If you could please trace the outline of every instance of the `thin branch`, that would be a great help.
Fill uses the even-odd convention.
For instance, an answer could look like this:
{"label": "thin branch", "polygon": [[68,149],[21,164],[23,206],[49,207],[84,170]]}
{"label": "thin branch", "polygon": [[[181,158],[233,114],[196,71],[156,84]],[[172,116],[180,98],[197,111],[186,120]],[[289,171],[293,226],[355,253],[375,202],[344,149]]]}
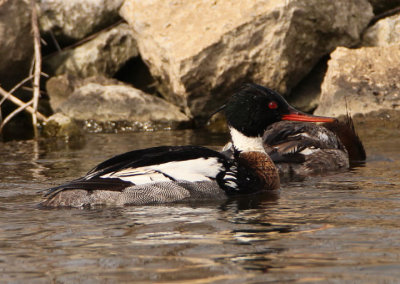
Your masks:
{"label": "thin branch", "polygon": [[12,88],[9,92],[11,94],[13,93],[28,81],[32,79],[33,77],[33,75],[30,75],[30,76],[24,79]]}
{"label": "thin branch", "polygon": [[[20,107],[26,104],[22,101],[5,90],[1,87],[0,88],[0,95],[4,96],[2,97],[7,97],[8,101],[9,100]],[[37,118],[40,120],[45,121],[47,120],[46,116],[45,116],[39,112],[37,112]],[[30,113],[34,113],[34,109],[32,107],[28,106],[25,110]]]}
{"label": "thin branch", "polygon": [[37,122],[37,117],[36,113],[37,111],[40,94],[40,86],[41,64],[41,54],[40,37],[40,33],[38,25],[38,20],[35,0],[31,0],[32,26],[34,42],[35,66],[34,70],[33,91],[33,107],[34,111],[32,115],[32,122],[33,124],[35,137],[38,137]]}
{"label": "thin branch", "polygon": [[33,100],[30,100],[30,101],[22,105],[9,114],[2,122],[0,126],[0,132],[6,124],[7,123],[15,116],[22,111],[26,109],[31,105],[33,104]]}

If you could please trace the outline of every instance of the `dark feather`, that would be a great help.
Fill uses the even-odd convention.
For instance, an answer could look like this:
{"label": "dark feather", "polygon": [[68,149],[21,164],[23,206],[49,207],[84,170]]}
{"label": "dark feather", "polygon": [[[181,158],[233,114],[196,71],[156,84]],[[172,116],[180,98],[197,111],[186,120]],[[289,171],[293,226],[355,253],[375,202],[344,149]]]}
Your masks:
{"label": "dark feather", "polygon": [[65,184],[55,187],[48,189],[44,195],[45,197],[49,197],[53,196],[59,192],[63,190],[81,189],[90,191],[95,190],[104,190],[117,191],[121,191],[132,183],[116,178],[95,178],[87,180],[80,178]]}

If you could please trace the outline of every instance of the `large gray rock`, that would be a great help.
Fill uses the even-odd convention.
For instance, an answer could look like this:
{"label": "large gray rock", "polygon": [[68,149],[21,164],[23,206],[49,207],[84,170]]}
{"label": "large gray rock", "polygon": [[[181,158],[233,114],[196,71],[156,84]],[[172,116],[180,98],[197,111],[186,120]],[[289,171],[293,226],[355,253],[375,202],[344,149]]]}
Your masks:
{"label": "large gray rock", "polygon": [[118,11],[123,1],[124,0],[67,0],[42,0],[40,2],[41,18],[40,16],[41,32],[46,33],[52,31],[56,38],[62,42],[73,42],[83,38],[110,25],[119,19]]}
{"label": "large gray rock", "polygon": [[384,46],[392,44],[400,44],[400,14],[382,19],[372,26],[366,30],[363,37],[362,46]]}
{"label": "large gray rock", "polygon": [[331,55],[331,59],[328,63],[328,69],[322,87],[322,91],[319,105],[314,114],[320,115],[337,116],[342,114],[346,114],[347,110],[353,114],[360,113],[366,113],[383,109],[400,110],[400,45],[392,45],[384,47],[366,47],[358,49],[337,48]]}
{"label": "large gray rock", "polygon": [[102,76],[96,76],[88,77],[83,79],[79,77],[74,76],[70,74],[64,74],[58,76],[52,77],[46,81],[46,90],[48,95],[50,99],[50,105],[53,111],[58,112],[61,105],[79,88],[90,83],[94,83],[100,85],[123,85],[125,84],[115,79],[109,78]]}
{"label": "large gray rock", "polygon": [[178,108],[162,99],[142,92],[142,91],[126,85],[114,85],[94,83],[89,83],[79,87],[63,102],[58,107],[60,111],[68,116],[78,120],[93,120],[98,122],[117,121],[152,122],[181,122],[188,121],[187,116],[180,112]]}
{"label": "large gray rock", "polygon": [[122,23],[109,30],[100,33],[91,40],[71,49],[63,50],[45,58],[44,63],[44,70],[51,75],[58,75],[66,73],[80,77],[86,77],[103,75],[112,77],[129,59],[138,55],[138,49],[131,29],[127,24]]}
{"label": "large gray rock", "polygon": [[29,1],[19,0],[4,0],[0,2],[0,85],[4,88],[8,89],[21,80],[29,76],[29,69],[33,55],[33,39],[31,31],[31,12]]}
{"label": "large gray rock", "polygon": [[323,55],[331,52],[338,45],[351,46],[359,42],[359,35],[373,16],[371,6],[367,0],[307,0],[279,1],[265,0],[255,1],[251,0],[239,1],[154,1],[126,0],[120,12],[134,30],[141,56],[149,67],[152,74],[158,79],[160,92],[170,101],[185,108],[188,113],[197,117],[218,107],[238,84],[244,81],[255,81],[285,93],[298,83],[312,68]]}

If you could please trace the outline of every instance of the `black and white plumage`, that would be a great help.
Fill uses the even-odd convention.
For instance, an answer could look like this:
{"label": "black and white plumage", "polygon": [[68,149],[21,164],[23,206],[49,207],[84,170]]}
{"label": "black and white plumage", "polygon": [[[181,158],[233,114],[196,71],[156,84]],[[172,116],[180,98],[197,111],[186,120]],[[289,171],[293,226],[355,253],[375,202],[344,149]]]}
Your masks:
{"label": "black and white plumage", "polygon": [[[351,117],[347,115],[340,120],[319,125],[315,124],[295,121],[282,121],[271,124],[264,133],[263,138],[264,148],[275,164],[278,169],[281,178],[295,178],[304,177],[310,175],[343,170],[349,168],[350,164],[356,164],[365,160],[366,156],[363,145],[355,130]],[[223,153],[228,156],[232,154],[229,144],[224,147]]]}
{"label": "black and white plumage", "polygon": [[46,194],[50,201],[43,205],[50,205],[55,202],[59,205],[78,207],[88,205],[104,204],[123,205],[132,204],[163,203],[192,198],[199,199],[226,198],[227,195],[237,195],[240,186],[241,192],[246,191],[246,187],[256,181],[248,179],[245,185],[237,180],[237,176],[246,175],[250,178],[254,179],[256,175],[247,175],[247,168],[240,167],[234,159],[228,159],[217,151],[198,146],[162,146],[134,151],[116,156],[98,165],[83,177],[63,185],[50,189]]}
{"label": "black and white plumage", "polygon": [[65,206],[78,207],[100,205],[104,204],[121,205],[137,205],[141,204],[174,202],[184,200],[212,199],[223,198],[232,195],[253,193],[265,190],[273,190],[279,188],[279,177],[276,167],[263,148],[262,135],[269,125],[291,115],[302,117],[311,121],[331,121],[333,119],[309,116],[300,113],[288,105],[286,101],[278,94],[267,88],[252,84],[247,84],[231,97],[224,108],[225,113],[231,132],[233,144],[233,156],[229,157],[216,151],[198,146],[166,146],[137,150],[116,156],[98,165],[84,176],[68,183],[49,189],[45,194],[45,200],[40,204],[51,207]]}

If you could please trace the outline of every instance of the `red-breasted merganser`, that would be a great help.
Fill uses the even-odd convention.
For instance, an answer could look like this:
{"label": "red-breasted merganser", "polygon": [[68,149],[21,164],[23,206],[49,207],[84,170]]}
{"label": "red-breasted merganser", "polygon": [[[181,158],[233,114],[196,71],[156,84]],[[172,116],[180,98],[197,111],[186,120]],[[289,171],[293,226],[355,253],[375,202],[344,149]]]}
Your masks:
{"label": "red-breasted merganser", "polygon": [[[366,154],[362,143],[355,130],[352,118],[348,115],[341,120],[337,120],[333,122],[327,122],[320,125],[312,123],[303,122],[302,118],[292,117],[290,121],[280,121],[269,125],[263,135],[264,149],[273,161],[278,169],[281,179],[293,179],[302,178],[310,175],[342,170],[348,169],[350,165],[358,165],[366,160]],[[233,152],[231,142],[224,146],[222,151],[227,157],[232,156]]]}
{"label": "red-breasted merganser", "polygon": [[49,189],[45,194],[45,199],[40,205],[54,207],[62,206],[75,207],[82,207],[106,204],[113,205],[135,205],[174,202],[184,200],[191,200],[225,198],[233,195],[255,193],[261,191],[278,189],[280,185],[279,175],[276,167],[264,149],[262,136],[270,124],[283,120],[296,119],[313,122],[331,122],[335,119],[303,114],[293,108],[278,94],[267,88],[252,84],[246,84],[231,97],[223,109],[228,123],[233,145],[233,157],[230,158],[219,152],[199,146],[166,146],[137,150],[116,156],[98,165],[84,176],[65,184]]}

